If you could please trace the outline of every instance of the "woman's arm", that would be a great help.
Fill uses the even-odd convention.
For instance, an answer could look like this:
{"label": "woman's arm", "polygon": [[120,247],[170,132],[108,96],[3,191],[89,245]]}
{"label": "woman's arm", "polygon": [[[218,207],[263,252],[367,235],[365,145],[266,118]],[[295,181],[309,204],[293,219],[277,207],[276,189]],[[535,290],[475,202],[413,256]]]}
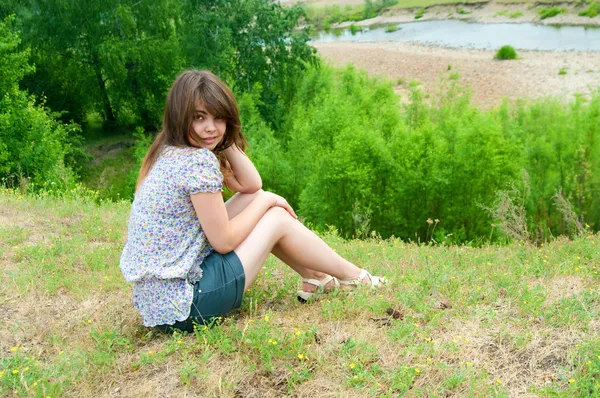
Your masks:
{"label": "woman's arm", "polygon": [[259,173],[251,161],[244,152],[239,149],[236,144],[224,150],[224,152],[233,172],[233,176],[227,179],[227,186],[238,192],[245,193],[254,193],[262,188],[262,181]]}
{"label": "woman's arm", "polygon": [[267,210],[274,206],[279,206],[285,208],[293,217],[297,218],[293,210],[285,200],[278,195],[268,192],[261,192],[243,211],[233,218],[229,220],[227,211],[220,192],[205,192],[191,195],[191,200],[203,230],[212,247],[218,252],[222,254],[228,253],[235,249],[250,233]]}

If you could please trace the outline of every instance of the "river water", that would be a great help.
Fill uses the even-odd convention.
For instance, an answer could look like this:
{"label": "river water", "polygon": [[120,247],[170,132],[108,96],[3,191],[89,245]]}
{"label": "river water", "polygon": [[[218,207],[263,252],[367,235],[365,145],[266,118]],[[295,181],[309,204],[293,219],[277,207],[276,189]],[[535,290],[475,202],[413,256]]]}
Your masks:
{"label": "river water", "polygon": [[502,46],[508,44],[517,49],[528,50],[557,51],[600,51],[600,28],[596,27],[570,26],[552,26],[527,23],[496,23],[492,24],[472,23],[455,20],[437,20],[431,21],[414,22],[397,24],[398,30],[387,34],[385,27],[373,28],[352,34],[351,30],[346,30],[326,33],[322,31],[313,41],[324,43],[343,41],[362,42],[415,42],[424,44],[455,48],[480,49],[497,49]]}

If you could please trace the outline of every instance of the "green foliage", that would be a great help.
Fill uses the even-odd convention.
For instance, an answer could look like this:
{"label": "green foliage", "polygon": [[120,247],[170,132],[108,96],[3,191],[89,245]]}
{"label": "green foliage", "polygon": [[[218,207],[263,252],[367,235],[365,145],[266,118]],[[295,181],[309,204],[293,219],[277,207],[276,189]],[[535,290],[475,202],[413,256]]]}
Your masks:
{"label": "green foliage", "polygon": [[566,75],[567,73],[567,68],[563,67],[561,69],[560,67],[558,74],[561,75]]}
{"label": "green foliage", "polygon": [[495,56],[495,59],[502,60],[513,60],[517,59],[517,55],[516,51],[512,46],[508,45],[503,45],[497,52]]}
{"label": "green foliage", "polygon": [[517,12],[510,13],[509,16],[508,14],[509,18],[514,19],[518,18],[524,15],[523,14],[523,13],[519,11],[515,11]]}
{"label": "green foliage", "polygon": [[153,129],[158,127],[166,93],[175,75],[183,66],[179,45],[181,2],[177,0],[167,0],[126,4],[115,0],[82,2],[46,1],[30,0],[26,3],[29,10],[21,15],[21,23],[25,29],[25,43],[33,48],[33,59],[39,70],[25,82],[30,91],[47,95],[49,104],[53,109],[69,111],[69,117],[82,120],[89,111],[99,111],[107,123],[138,124]]}
{"label": "green foliage", "polygon": [[293,95],[289,88],[291,83],[305,68],[306,64],[316,63],[315,50],[306,44],[309,39],[308,29],[296,29],[299,20],[305,16],[303,9],[299,6],[283,7],[276,2],[264,0],[236,0],[232,1],[184,2],[183,17],[182,45],[189,65],[210,69],[231,85],[236,93],[250,92],[257,82],[263,88],[258,106],[263,118],[277,127],[279,115],[285,110],[282,106],[283,99]]}
{"label": "green foliage", "polygon": [[363,4],[354,7],[349,5],[342,9],[339,5],[335,4],[331,6],[319,7],[319,8],[303,5],[307,18],[310,23],[318,29],[322,29],[327,30],[331,25],[348,21],[358,21],[375,17],[391,7],[397,4],[399,0],[365,0]]}
{"label": "green foliage", "polygon": [[553,17],[562,13],[568,12],[567,11],[567,9],[556,6],[552,6],[554,7],[538,8],[537,10],[541,20]]}
{"label": "green foliage", "polygon": [[392,33],[398,30],[398,26],[396,25],[388,25],[385,30],[386,33]]}
{"label": "green foliage", "polygon": [[0,181],[2,185],[19,186],[24,190],[29,189],[39,190],[44,188],[53,191],[60,191],[72,188],[75,182],[73,172],[68,164],[70,155],[76,156],[76,151],[71,147],[68,137],[76,137],[80,131],[77,125],[60,123],[53,114],[44,108],[44,103],[36,104],[36,99],[19,89],[19,82],[27,73],[31,73],[34,69],[29,63],[29,51],[17,51],[20,41],[19,34],[14,28],[15,17],[9,17],[0,23],[0,71],[3,77],[0,83],[0,92],[4,93],[0,100]]}
{"label": "green foliage", "polygon": [[[600,93],[588,103],[580,99],[565,108],[553,99],[483,112],[469,104],[469,92],[459,87],[453,78],[446,83],[445,92],[435,106],[427,105],[418,85],[412,85],[410,99],[402,113],[398,111],[398,101],[390,83],[371,79],[352,68],[338,71],[322,67],[310,69],[296,86],[296,96],[288,106],[288,116],[277,134],[270,131],[253,114],[250,99],[243,99],[244,121],[253,120],[247,131],[251,139],[254,160],[263,175],[264,186],[283,195],[318,229],[326,230],[328,225],[335,225],[343,236],[364,236],[373,229],[385,237],[392,235],[408,238],[463,241],[478,238],[489,238],[496,220],[481,208],[497,206],[497,193],[506,189],[519,178],[523,169],[529,173],[529,192],[523,206],[524,220],[531,239],[544,239],[551,232],[555,234],[567,233],[567,221],[553,198],[561,188],[574,213],[597,229],[600,205],[596,196],[600,164],[598,159],[597,126],[600,115]],[[425,221],[429,218],[441,220],[432,231]],[[261,145],[270,148],[263,152]]]}
{"label": "green foliage", "polygon": [[362,32],[363,30],[362,26],[353,24],[351,24],[349,28],[350,31],[352,35],[354,35],[359,32]]}
{"label": "green foliage", "polygon": [[600,2],[596,1],[590,3],[586,9],[578,13],[579,16],[586,16],[590,18],[593,18],[600,14]]}
{"label": "green foliage", "polygon": [[280,111],[278,98],[290,95],[287,89],[291,78],[302,71],[306,64],[316,62],[313,48],[305,44],[309,39],[307,29],[295,29],[304,14],[301,7],[282,7],[277,3],[266,0],[236,1],[220,1],[164,0],[148,2],[122,2],[117,0],[81,2],[27,0],[18,9],[20,26],[24,28],[24,44],[32,49],[32,59],[37,67],[36,72],[23,81],[31,93],[46,95],[48,106],[55,110],[64,111],[63,119],[83,121],[91,111],[101,114],[107,129],[117,125],[132,127],[141,126],[147,131],[155,131],[160,128],[164,99],[173,80],[181,70],[192,67],[211,69],[238,92],[247,92],[256,83],[263,85],[261,114],[274,125]]}
{"label": "green foliage", "polygon": [[467,15],[472,13],[472,11],[465,10],[464,8],[460,7],[458,7],[456,11],[458,14]]}
{"label": "green foliage", "polygon": [[417,10],[414,17],[415,19],[419,19],[423,17],[424,16],[426,12],[426,8],[421,8]]}

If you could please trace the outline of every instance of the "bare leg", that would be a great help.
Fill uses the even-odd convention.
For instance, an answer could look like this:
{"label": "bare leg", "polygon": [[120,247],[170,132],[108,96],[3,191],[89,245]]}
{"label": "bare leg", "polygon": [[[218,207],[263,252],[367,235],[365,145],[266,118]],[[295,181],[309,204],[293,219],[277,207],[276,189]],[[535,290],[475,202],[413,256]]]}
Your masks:
{"label": "bare leg", "polygon": [[[286,255],[284,251],[277,245],[275,245],[271,252],[282,261],[291,267],[295,271],[304,278],[308,278],[321,280],[328,276],[328,275],[303,266],[295,262],[294,259]],[[255,198],[256,194],[249,194],[237,193],[225,203],[228,213],[230,219],[239,214]],[[303,291],[314,291],[317,287],[308,283],[303,283]],[[325,287],[333,287],[333,282],[331,282]]]}
{"label": "bare leg", "polygon": [[334,276],[338,278],[347,280],[357,278],[360,273],[360,269],[337,254],[323,241],[317,236],[292,217],[282,208],[275,207],[266,212],[250,234],[235,250],[243,265],[246,275],[246,290],[256,278],[269,253],[277,246],[276,251],[295,268],[302,268]]}

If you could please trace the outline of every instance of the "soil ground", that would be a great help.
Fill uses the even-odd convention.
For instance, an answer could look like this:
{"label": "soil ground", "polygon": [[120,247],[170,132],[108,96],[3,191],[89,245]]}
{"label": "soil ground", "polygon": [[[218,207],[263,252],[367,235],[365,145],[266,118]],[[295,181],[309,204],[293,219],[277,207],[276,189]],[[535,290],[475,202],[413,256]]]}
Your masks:
{"label": "soil ground", "polygon": [[[494,59],[495,52],[490,50],[461,50],[394,42],[378,43],[345,43],[312,44],[327,62],[336,66],[343,66],[351,63],[370,74],[390,78],[395,84],[396,91],[406,100],[411,80],[421,81],[424,89],[429,92],[439,91],[440,81],[454,71],[460,75],[460,83],[472,87],[474,103],[487,108],[497,105],[505,98],[512,100],[519,98],[538,98],[546,96],[559,96],[562,100],[569,101],[578,93],[587,96],[600,85],[600,53],[584,52],[560,52],[518,51],[520,59],[515,61],[498,61]],[[566,74],[559,74],[562,69]]]}

